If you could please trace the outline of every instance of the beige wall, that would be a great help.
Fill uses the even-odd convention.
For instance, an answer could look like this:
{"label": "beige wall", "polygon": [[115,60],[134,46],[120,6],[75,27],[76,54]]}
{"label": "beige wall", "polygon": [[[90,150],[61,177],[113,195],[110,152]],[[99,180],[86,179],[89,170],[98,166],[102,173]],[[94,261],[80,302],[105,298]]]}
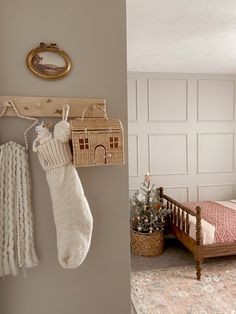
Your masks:
{"label": "beige wall", "polygon": [[[120,117],[126,128],[126,49],[125,26],[125,1],[109,0],[92,1],[88,0],[67,0],[36,1],[24,0],[20,1],[2,0],[0,4],[0,95],[27,95],[89,97],[107,98],[108,104],[108,114],[114,117]],[[94,217],[94,229],[91,248],[84,264],[75,271],[65,270],[60,267],[57,258],[55,231],[48,188],[44,173],[39,166],[36,156],[31,153],[30,158],[33,182],[33,205],[37,250],[40,260],[39,266],[28,272],[28,277],[8,277],[0,281],[0,314],[126,314],[130,312],[128,215],[128,179],[127,166],[87,168],[78,171]],[[72,57],[73,69],[70,75],[63,80],[48,82],[34,77],[25,66],[25,56],[32,47],[38,45],[40,41],[57,43]],[[12,138],[22,143],[23,136],[21,132],[25,126],[24,122],[8,118],[0,122],[0,144]]]}

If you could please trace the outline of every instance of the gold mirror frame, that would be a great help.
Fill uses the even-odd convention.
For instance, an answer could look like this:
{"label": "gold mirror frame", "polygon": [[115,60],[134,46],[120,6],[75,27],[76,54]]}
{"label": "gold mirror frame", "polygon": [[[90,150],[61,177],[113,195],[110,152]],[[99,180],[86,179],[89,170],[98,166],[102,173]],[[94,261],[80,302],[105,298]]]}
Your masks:
{"label": "gold mirror frame", "polygon": [[54,79],[58,79],[63,77],[68,74],[71,69],[71,61],[69,57],[62,49],[58,48],[56,44],[50,44],[48,45],[41,42],[40,46],[33,49],[28,53],[27,58],[27,65],[30,70],[37,76],[41,78],[50,80]]}

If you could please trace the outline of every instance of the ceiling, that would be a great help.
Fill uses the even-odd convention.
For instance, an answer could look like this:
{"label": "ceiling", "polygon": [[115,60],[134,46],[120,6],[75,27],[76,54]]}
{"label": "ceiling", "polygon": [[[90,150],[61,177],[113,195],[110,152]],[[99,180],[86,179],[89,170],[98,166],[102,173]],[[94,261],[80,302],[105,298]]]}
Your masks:
{"label": "ceiling", "polygon": [[127,0],[127,25],[128,71],[157,72],[194,73],[211,73],[236,74],[236,0]]}

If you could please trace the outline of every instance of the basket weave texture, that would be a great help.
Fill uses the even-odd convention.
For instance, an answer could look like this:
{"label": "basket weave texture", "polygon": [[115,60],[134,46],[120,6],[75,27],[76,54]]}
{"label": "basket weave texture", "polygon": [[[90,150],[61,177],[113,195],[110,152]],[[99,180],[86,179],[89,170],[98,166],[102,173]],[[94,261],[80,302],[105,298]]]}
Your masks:
{"label": "basket weave texture", "polygon": [[118,165],[124,163],[124,141],[123,128],[121,123],[119,119],[101,118],[85,118],[81,119],[76,119],[71,121],[72,138],[73,152],[73,162],[76,167],[96,166],[105,165]]}
{"label": "basket weave texture", "polygon": [[140,233],[132,229],[131,234],[131,245],[132,251],[135,255],[144,256],[148,257],[161,255],[163,252],[163,247],[164,241],[163,232],[161,231],[157,231],[153,233],[149,234]]}

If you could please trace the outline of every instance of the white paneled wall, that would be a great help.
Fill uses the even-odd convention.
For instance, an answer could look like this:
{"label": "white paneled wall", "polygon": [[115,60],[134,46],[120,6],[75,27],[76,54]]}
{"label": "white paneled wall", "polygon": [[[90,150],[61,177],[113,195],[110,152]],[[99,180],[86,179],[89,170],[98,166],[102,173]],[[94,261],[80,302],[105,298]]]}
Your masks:
{"label": "white paneled wall", "polygon": [[[166,175],[180,175],[187,174],[188,170],[187,153],[187,134],[168,134],[158,133],[156,134],[149,134],[149,142],[148,140],[149,148],[148,156],[149,158],[149,166],[150,172],[153,176]],[[170,146],[172,150],[176,152],[175,155],[175,162],[173,162],[173,155],[168,153],[164,153],[163,149],[161,148],[168,149]]]}
{"label": "white paneled wall", "polygon": [[150,172],[156,185],[164,187],[167,194],[182,202],[197,200],[223,200],[236,197],[235,190],[236,175],[234,166],[236,157],[235,150],[235,133],[236,129],[235,116],[235,88],[236,76],[230,75],[204,75],[143,73],[129,72],[128,77],[129,152],[130,193],[138,188],[146,171]]}
{"label": "white paneled wall", "polygon": [[234,80],[220,80],[212,79],[210,80],[198,80],[198,121],[230,121],[234,120]]}
{"label": "white paneled wall", "polygon": [[[151,122],[156,122],[179,121],[187,121],[187,81],[185,80],[157,79],[153,78],[148,80],[148,98],[149,120]],[[178,110],[173,110],[173,105],[178,108]],[[170,94],[170,90],[172,91]]]}

